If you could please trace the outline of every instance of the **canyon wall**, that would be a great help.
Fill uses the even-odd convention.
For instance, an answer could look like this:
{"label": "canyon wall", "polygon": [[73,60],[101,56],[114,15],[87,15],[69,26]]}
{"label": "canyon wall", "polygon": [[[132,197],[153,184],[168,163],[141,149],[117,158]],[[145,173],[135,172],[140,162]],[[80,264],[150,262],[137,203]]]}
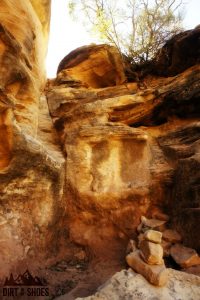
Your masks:
{"label": "canyon wall", "polygon": [[62,154],[56,143],[56,135],[53,130],[46,101],[43,92],[46,81],[45,68],[44,62],[47,49],[47,42],[50,17],[50,1],[25,1],[3,0],[0,4],[0,123],[0,222],[1,229],[0,256],[1,276],[5,274],[17,264],[28,257],[32,258],[39,255],[46,247],[53,233],[50,229],[57,219],[57,204],[61,199],[63,191],[63,177],[64,171]]}
{"label": "canyon wall", "polygon": [[[156,62],[153,71],[141,79],[127,82],[121,57],[114,47],[106,45],[92,45],[78,48],[65,57],[59,65],[57,77],[46,82],[44,63],[47,47],[50,13],[50,1],[26,1],[2,0],[0,6],[0,196],[0,227],[1,232],[0,255],[1,276],[7,274],[22,262],[34,260],[34,264],[45,262],[44,258],[56,257],[74,245],[85,248],[90,257],[122,258],[127,241],[130,237],[134,238],[141,216],[152,217],[161,212],[168,213],[171,217],[171,226],[176,227],[182,234],[185,244],[200,250],[199,232],[200,195],[199,191],[200,163],[199,149],[200,127],[199,118],[200,76],[199,53],[190,59],[191,49],[186,46],[192,40],[194,45],[199,42],[200,28],[186,32],[183,36],[173,39],[168,50],[167,45]],[[180,49],[182,49],[181,58],[185,63],[180,67]],[[167,65],[163,66],[167,50]]]}
{"label": "canyon wall", "polygon": [[[126,82],[124,72],[119,66],[123,64],[120,57],[114,54],[114,48],[104,45],[81,47],[67,55],[59,65],[57,77],[51,84],[47,92],[47,98],[51,116],[60,138],[66,157],[66,174],[69,234],[71,239],[77,243],[88,247],[97,255],[118,255],[129,237],[134,237],[141,215],[153,217],[158,211],[168,213],[172,218],[172,226],[176,227],[182,234],[186,245],[199,249],[200,245],[198,237],[199,199],[199,106],[200,78],[198,58],[189,57],[191,50],[187,45],[192,41],[196,48],[200,31],[197,27],[194,31],[185,32],[181,40],[179,36],[172,40],[168,54],[169,64],[163,71],[164,56],[167,50],[160,54],[152,69],[151,73],[138,82]],[[187,61],[185,67],[179,64],[180,48],[183,61]],[[176,76],[171,76],[171,68],[176,69]]]}

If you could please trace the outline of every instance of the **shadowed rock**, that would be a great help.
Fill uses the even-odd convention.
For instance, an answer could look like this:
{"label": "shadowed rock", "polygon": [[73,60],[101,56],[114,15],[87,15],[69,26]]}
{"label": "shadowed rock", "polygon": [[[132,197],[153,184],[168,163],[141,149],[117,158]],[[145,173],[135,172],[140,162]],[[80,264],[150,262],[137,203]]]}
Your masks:
{"label": "shadowed rock", "polygon": [[197,26],[195,29],[186,31],[179,34],[175,36],[167,42],[159,52],[154,67],[155,72],[160,75],[169,76],[174,76],[182,72],[188,68],[200,62],[200,26]]}

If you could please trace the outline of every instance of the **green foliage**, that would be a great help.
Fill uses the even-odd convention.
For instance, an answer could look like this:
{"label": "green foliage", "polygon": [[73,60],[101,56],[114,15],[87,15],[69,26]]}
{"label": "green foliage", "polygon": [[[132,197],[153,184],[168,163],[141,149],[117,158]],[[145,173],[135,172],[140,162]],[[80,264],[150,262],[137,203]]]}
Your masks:
{"label": "green foliage", "polygon": [[180,10],[182,6],[182,0],[73,0],[68,2],[69,12],[72,16],[78,16],[79,20],[83,22],[87,29],[97,37],[100,41],[115,45],[121,53],[124,53],[133,63],[139,63],[147,61],[153,58],[155,54],[165,41],[182,30],[181,22],[182,24],[183,15]]}

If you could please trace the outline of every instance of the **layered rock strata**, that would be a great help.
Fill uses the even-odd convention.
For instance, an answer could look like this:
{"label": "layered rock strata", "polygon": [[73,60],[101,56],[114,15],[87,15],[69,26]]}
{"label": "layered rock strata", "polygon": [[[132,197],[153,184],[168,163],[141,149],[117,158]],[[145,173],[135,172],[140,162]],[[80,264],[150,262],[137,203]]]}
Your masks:
{"label": "layered rock strata", "polygon": [[[142,82],[126,80],[122,58],[113,47],[105,45],[93,45],[81,47],[68,55],[61,61],[56,79],[47,83],[45,96],[43,92],[45,82],[44,61],[47,45],[49,23],[50,1],[26,1],[2,0],[0,6],[0,197],[0,223],[1,229],[0,252],[1,275],[5,275],[25,261],[34,261],[34,265],[40,262],[40,256],[53,256],[57,259],[61,241],[64,255],[69,244],[72,249],[75,244],[86,249],[90,257],[100,257],[118,260],[123,257],[125,247],[130,237],[134,239],[142,215],[149,217],[142,220],[144,226],[163,231],[167,220],[166,213],[171,216],[171,227],[176,227],[183,239],[184,245],[199,250],[199,223],[200,203],[199,192],[200,108],[199,104],[200,90],[200,70],[198,50],[200,32],[199,27],[173,39],[170,50],[162,50],[157,63],[158,72],[145,75]],[[167,73],[163,74],[162,57],[166,52],[169,59]],[[194,57],[187,64],[188,45],[192,39]],[[179,70],[179,54],[183,44],[185,48],[180,58],[185,62]],[[169,232],[165,232],[166,242],[172,238]],[[156,216],[160,216],[159,222],[151,224]]]}
{"label": "layered rock strata", "polygon": [[[199,249],[199,240],[196,235],[199,231],[197,219],[199,212],[198,182],[199,132],[199,111],[200,76],[198,60],[196,64],[173,77],[156,77],[151,75],[145,77],[143,87],[136,82],[120,84],[116,81],[116,86],[112,86],[108,80],[103,86],[96,86],[88,79],[90,74],[98,70],[100,60],[105,67],[105,54],[102,50],[102,46],[86,46],[70,53],[61,63],[58,69],[58,76],[56,80],[49,83],[47,98],[51,116],[66,154],[66,173],[69,231],[71,239],[81,245],[88,246],[98,255],[109,248],[104,246],[114,240],[113,245],[122,244],[136,231],[140,218],[144,214],[151,217],[158,212],[162,215],[164,211],[173,216],[172,220],[184,239],[184,244]],[[90,59],[89,53],[95,53],[98,60],[98,67],[88,63]],[[195,39],[200,32],[196,28],[190,35],[194,34]],[[120,57],[116,57],[117,65],[121,64]],[[187,219],[184,214],[190,215]],[[104,52],[107,47],[103,45]],[[187,43],[187,35],[184,42]],[[186,223],[185,227],[182,222]]]}
{"label": "layered rock strata", "polygon": [[49,230],[54,226],[59,215],[59,205],[63,192],[64,159],[56,140],[56,134],[53,128],[45,96],[42,94],[46,80],[44,62],[47,46],[47,40],[50,15],[50,1],[25,1],[3,0],[0,4],[0,124],[0,233],[0,276],[7,274],[18,265],[23,265],[22,261],[28,258],[31,260],[37,256],[39,261],[40,257],[52,241],[55,231]]}

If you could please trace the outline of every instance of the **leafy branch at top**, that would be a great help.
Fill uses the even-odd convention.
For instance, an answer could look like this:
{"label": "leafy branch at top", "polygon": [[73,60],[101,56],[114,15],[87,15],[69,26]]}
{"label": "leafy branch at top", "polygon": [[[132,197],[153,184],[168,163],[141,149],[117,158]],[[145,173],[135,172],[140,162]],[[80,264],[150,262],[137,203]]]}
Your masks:
{"label": "leafy branch at top", "polygon": [[182,12],[183,4],[182,0],[72,0],[68,2],[68,6],[70,15],[75,17],[78,16],[78,20],[82,22],[89,31],[97,37],[99,41],[108,43],[116,46],[120,53],[124,53],[131,63],[142,63],[150,60],[154,57],[158,50],[164,43],[168,39],[182,30],[183,13]]}

